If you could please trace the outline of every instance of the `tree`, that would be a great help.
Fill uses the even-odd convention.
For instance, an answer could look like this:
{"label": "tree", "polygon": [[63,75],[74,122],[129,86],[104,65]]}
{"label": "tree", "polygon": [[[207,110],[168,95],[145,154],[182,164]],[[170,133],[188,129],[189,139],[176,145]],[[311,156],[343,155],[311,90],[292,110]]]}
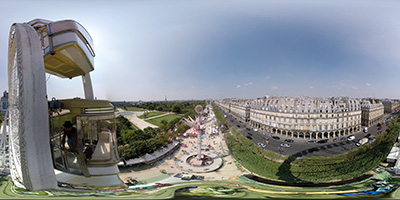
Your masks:
{"label": "tree", "polygon": [[148,127],[142,130],[149,136],[153,138],[154,137],[161,133],[161,130],[158,128],[156,128]]}
{"label": "tree", "polygon": [[182,133],[186,132],[187,128],[188,130],[189,128],[190,127],[184,124],[180,124],[180,126],[179,124],[176,132],[181,133]]}
{"label": "tree", "polygon": [[136,137],[135,139],[135,135],[134,132],[136,131],[127,129],[126,130],[122,130],[121,135],[120,139],[121,137],[122,139],[122,144],[129,144],[130,142],[135,141]]}
{"label": "tree", "polygon": [[156,107],[152,104],[151,103],[148,107],[149,110],[154,110],[155,108]]}
{"label": "tree", "polygon": [[179,113],[181,112],[181,107],[176,104],[172,107],[172,112]]}
{"label": "tree", "polygon": [[160,123],[164,125],[167,125],[168,123],[164,118]]}

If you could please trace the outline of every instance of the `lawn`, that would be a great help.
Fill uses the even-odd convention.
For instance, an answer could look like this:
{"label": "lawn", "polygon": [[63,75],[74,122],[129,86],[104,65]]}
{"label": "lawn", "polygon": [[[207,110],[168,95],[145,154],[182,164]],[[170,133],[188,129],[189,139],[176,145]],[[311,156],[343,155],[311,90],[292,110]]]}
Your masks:
{"label": "lawn", "polygon": [[144,121],[146,121],[157,126],[160,126],[162,120],[167,120],[165,121],[169,122],[177,118],[181,118],[183,116],[181,115],[174,114],[170,114],[168,115],[167,115],[160,117],[147,120]]}
{"label": "lawn", "polygon": [[126,110],[129,111],[144,111],[145,109],[140,108],[136,107],[126,107]]}
{"label": "lawn", "polygon": [[[143,119],[152,117],[157,116],[162,114],[164,113],[158,112],[148,112],[143,114],[139,116],[138,117],[138,118]],[[146,118],[145,116],[146,114]]]}

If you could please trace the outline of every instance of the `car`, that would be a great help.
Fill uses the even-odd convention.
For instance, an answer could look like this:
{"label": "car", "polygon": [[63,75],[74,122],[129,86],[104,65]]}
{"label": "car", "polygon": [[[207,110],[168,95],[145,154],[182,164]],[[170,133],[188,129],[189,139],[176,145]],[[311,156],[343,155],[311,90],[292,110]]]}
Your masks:
{"label": "car", "polygon": [[259,130],[255,128],[254,131],[258,132],[257,131]]}
{"label": "car", "polygon": [[272,136],[273,139],[280,140],[280,137],[276,136]]}
{"label": "car", "polygon": [[291,139],[285,139],[285,142],[292,143],[295,141]]}
{"label": "car", "polygon": [[306,143],[308,144],[313,144],[317,142],[315,140],[311,140]]}
{"label": "car", "polygon": [[239,128],[240,128],[240,125],[235,125]]}
{"label": "car", "polygon": [[249,136],[253,136],[253,134],[249,132],[248,133]]}
{"label": "car", "polygon": [[324,143],[328,142],[328,139],[323,139],[325,140],[320,140],[316,143]]}
{"label": "car", "polygon": [[381,134],[382,132],[383,131],[378,131],[378,133],[376,134]]}
{"label": "car", "polygon": [[369,133],[364,137],[368,137],[367,138],[371,136],[371,134]]}
{"label": "car", "polygon": [[345,137],[343,137],[338,140],[346,140],[348,138]]}
{"label": "car", "polygon": [[245,136],[250,140],[254,139],[250,136]]}
{"label": "car", "polygon": [[250,128],[246,128],[246,130],[250,131],[251,129]]}
{"label": "car", "polygon": [[173,176],[173,177],[180,178],[183,176],[181,173],[178,173]]}
{"label": "car", "polygon": [[266,146],[266,144],[262,143],[261,144],[262,148],[265,148]]}
{"label": "car", "polygon": [[194,180],[204,180],[205,177],[203,176],[192,175],[191,179]]}
{"label": "car", "polygon": [[351,141],[355,139],[355,136],[351,135],[352,136],[348,136],[347,139],[349,141]]}
{"label": "car", "polygon": [[288,148],[292,145],[289,144],[283,143],[279,146],[283,147],[287,147]]}
{"label": "car", "polygon": [[263,143],[259,142],[258,145],[259,147],[264,148],[267,146]]}

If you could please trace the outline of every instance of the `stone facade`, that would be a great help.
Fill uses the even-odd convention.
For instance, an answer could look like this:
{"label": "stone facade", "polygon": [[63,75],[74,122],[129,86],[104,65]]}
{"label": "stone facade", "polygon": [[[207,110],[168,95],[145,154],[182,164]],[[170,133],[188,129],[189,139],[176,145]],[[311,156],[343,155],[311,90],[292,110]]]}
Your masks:
{"label": "stone facade", "polygon": [[381,120],[383,120],[384,110],[384,105],[379,100],[373,99],[364,99],[361,105],[362,115],[362,125],[365,126],[370,126],[375,123]]}
{"label": "stone facade", "polygon": [[384,106],[384,112],[387,113],[392,113],[398,111],[400,104],[398,101],[386,99],[382,101],[382,102]]}
{"label": "stone facade", "polygon": [[[353,99],[346,97],[322,98],[296,97],[265,97],[251,100],[231,100],[227,99],[216,102],[217,105],[236,116],[240,116],[240,119],[247,121],[252,127],[264,130],[270,133],[296,138],[311,139],[325,139],[345,136],[361,130],[361,100],[357,99]],[[249,115],[249,119],[246,119],[246,106],[250,108]]]}

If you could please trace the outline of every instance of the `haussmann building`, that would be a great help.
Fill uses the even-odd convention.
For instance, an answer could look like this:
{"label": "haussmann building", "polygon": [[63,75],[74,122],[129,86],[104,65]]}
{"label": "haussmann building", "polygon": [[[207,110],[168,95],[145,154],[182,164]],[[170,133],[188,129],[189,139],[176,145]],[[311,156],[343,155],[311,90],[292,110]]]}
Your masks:
{"label": "haussmann building", "polygon": [[352,134],[361,130],[362,122],[362,113],[368,117],[364,125],[368,126],[383,118],[383,105],[380,101],[366,100],[364,102],[360,99],[345,97],[315,98],[307,97],[266,97],[256,99],[226,99],[215,102],[217,106],[232,114],[242,121],[246,122],[254,128],[264,130],[269,133],[295,138],[310,139],[326,139],[346,136]]}

